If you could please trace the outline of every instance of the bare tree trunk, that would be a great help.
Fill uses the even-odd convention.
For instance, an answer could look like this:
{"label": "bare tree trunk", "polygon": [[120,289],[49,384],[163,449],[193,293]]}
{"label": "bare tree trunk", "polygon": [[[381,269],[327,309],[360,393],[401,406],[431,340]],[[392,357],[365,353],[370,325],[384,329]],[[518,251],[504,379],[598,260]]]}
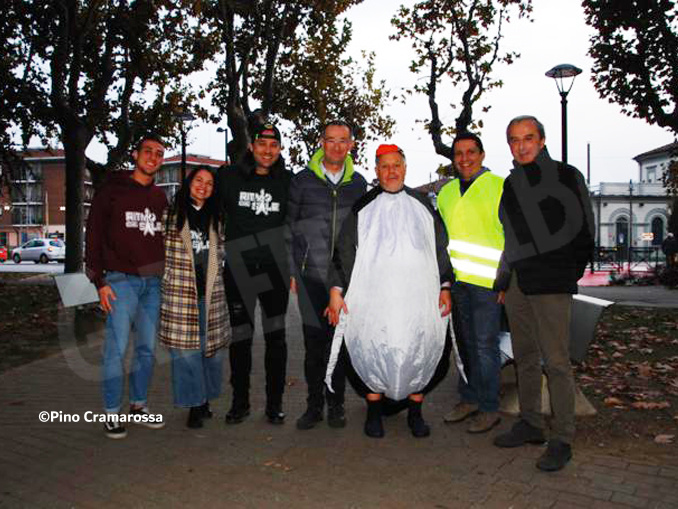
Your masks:
{"label": "bare tree trunk", "polygon": [[248,126],[246,115],[242,108],[237,102],[230,102],[227,106],[227,113],[228,125],[232,135],[232,139],[228,145],[228,152],[229,160],[233,163],[238,163],[247,150],[247,145],[249,141]]}
{"label": "bare tree trunk", "polygon": [[80,272],[83,268],[84,194],[84,182],[86,162],[85,151],[91,137],[84,126],[72,125],[62,130],[62,137],[64,146],[66,163],[66,259],[64,273]]}

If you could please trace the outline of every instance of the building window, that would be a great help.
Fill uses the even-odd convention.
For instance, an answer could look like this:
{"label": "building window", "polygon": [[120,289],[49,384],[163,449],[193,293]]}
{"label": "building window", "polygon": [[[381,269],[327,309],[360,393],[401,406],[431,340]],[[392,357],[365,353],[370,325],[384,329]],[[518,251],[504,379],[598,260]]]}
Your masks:
{"label": "building window", "polygon": [[664,239],[664,223],[663,218],[659,217],[655,217],[651,223],[651,230],[654,235],[652,242],[652,245],[661,245]]}
{"label": "building window", "polygon": [[19,206],[15,205],[12,210],[12,223],[15,225],[43,225],[43,206],[39,205]]}
{"label": "building window", "polygon": [[8,244],[8,233],[6,232],[0,232],[0,246],[7,246]]}
{"label": "building window", "polygon": [[43,199],[43,192],[42,183],[38,182],[33,183],[13,182],[10,188],[10,197],[13,203],[24,203],[28,202],[37,203],[42,203]]}
{"label": "building window", "polygon": [[626,246],[628,243],[628,219],[625,217],[620,217],[616,222],[616,246]]}
{"label": "building window", "polygon": [[94,197],[95,191],[95,189],[93,185],[86,182],[84,188],[84,201],[88,203],[91,203]]}
{"label": "building window", "polygon": [[43,176],[42,165],[38,164],[29,164],[18,169],[15,181],[27,181],[32,182],[37,181],[41,181]]}
{"label": "building window", "polygon": [[646,169],[646,179],[648,183],[652,183],[656,182],[656,165],[652,165],[654,166],[648,166]]}
{"label": "building window", "polygon": [[157,174],[155,178],[155,184],[169,184],[180,183],[180,166],[167,166],[162,168]]}

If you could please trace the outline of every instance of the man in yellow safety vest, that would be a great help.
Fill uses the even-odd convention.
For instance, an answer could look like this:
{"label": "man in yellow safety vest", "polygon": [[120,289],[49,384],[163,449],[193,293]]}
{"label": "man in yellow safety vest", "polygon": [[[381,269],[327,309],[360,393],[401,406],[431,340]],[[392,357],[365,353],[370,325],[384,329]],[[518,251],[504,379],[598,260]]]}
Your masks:
{"label": "man in yellow safety vest", "polygon": [[453,288],[453,299],[458,312],[458,342],[464,358],[466,380],[459,376],[458,389],[460,401],[443,419],[449,423],[461,422],[472,416],[468,433],[485,433],[501,422],[499,415],[500,358],[499,341],[501,310],[497,293],[492,289],[504,244],[504,232],[499,217],[499,207],[504,179],[491,173],[483,164],[485,154],[481,140],[477,135],[467,132],[458,135],[453,142],[454,164],[459,176],[444,186],[439,194],[437,202],[449,236],[449,251],[456,278]]}

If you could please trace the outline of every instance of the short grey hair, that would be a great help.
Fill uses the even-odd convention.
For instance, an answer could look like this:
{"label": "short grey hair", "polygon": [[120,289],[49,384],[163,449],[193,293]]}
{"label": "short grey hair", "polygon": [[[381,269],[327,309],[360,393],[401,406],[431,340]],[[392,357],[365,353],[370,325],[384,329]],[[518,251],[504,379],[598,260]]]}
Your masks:
{"label": "short grey hair", "polygon": [[535,117],[531,115],[522,115],[514,118],[510,121],[507,127],[506,134],[508,142],[509,140],[509,131],[512,126],[518,123],[525,121],[530,121],[534,123],[537,129],[541,139],[545,139],[545,129],[543,124]]}
{"label": "short grey hair", "polygon": [[322,126],[321,133],[321,139],[324,139],[328,128],[333,126],[344,127],[348,129],[350,137],[353,140],[355,137],[354,128],[352,124],[344,120],[338,119],[334,119],[329,121]]}

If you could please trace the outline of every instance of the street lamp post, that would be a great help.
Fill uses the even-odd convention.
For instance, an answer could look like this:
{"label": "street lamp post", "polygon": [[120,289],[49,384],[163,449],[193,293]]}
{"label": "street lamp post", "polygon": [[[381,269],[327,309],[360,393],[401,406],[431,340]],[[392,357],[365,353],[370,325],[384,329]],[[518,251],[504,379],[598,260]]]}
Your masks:
{"label": "street lamp post", "polygon": [[629,180],[629,219],[628,242],[627,241],[628,249],[628,267],[629,277],[631,274],[632,253],[633,243],[633,185],[632,180]]}
{"label": "street lamp post", "polygon": [[176,117],[180,122],[181,144],[182,151],[181,162],[181,180],[180,185],[185,180],[186,174],[186,136],[187,132],[185,123],[190,123],[196,118],[189,112],[182,112],[176,115]]}
{"label": "street lamp post", "polygon": [[567,163],[567,96],[573,85],[575,77],[583,71],[579,68],[570,64],[561,64],[554,67],[545,73],[547,77],[553,78],[561,97],[561,111],[562,147],[562,153],[561,158],[564,163]]}
{"label": "street lamp post", "polygon": [[225,146],[224,144],[225,150],[225,158],[224,160],[227,165],[229,161],[228,152],[228,127],[218,127],[216,131],[220,133],[222,132],[224,133],[225,141]]}

